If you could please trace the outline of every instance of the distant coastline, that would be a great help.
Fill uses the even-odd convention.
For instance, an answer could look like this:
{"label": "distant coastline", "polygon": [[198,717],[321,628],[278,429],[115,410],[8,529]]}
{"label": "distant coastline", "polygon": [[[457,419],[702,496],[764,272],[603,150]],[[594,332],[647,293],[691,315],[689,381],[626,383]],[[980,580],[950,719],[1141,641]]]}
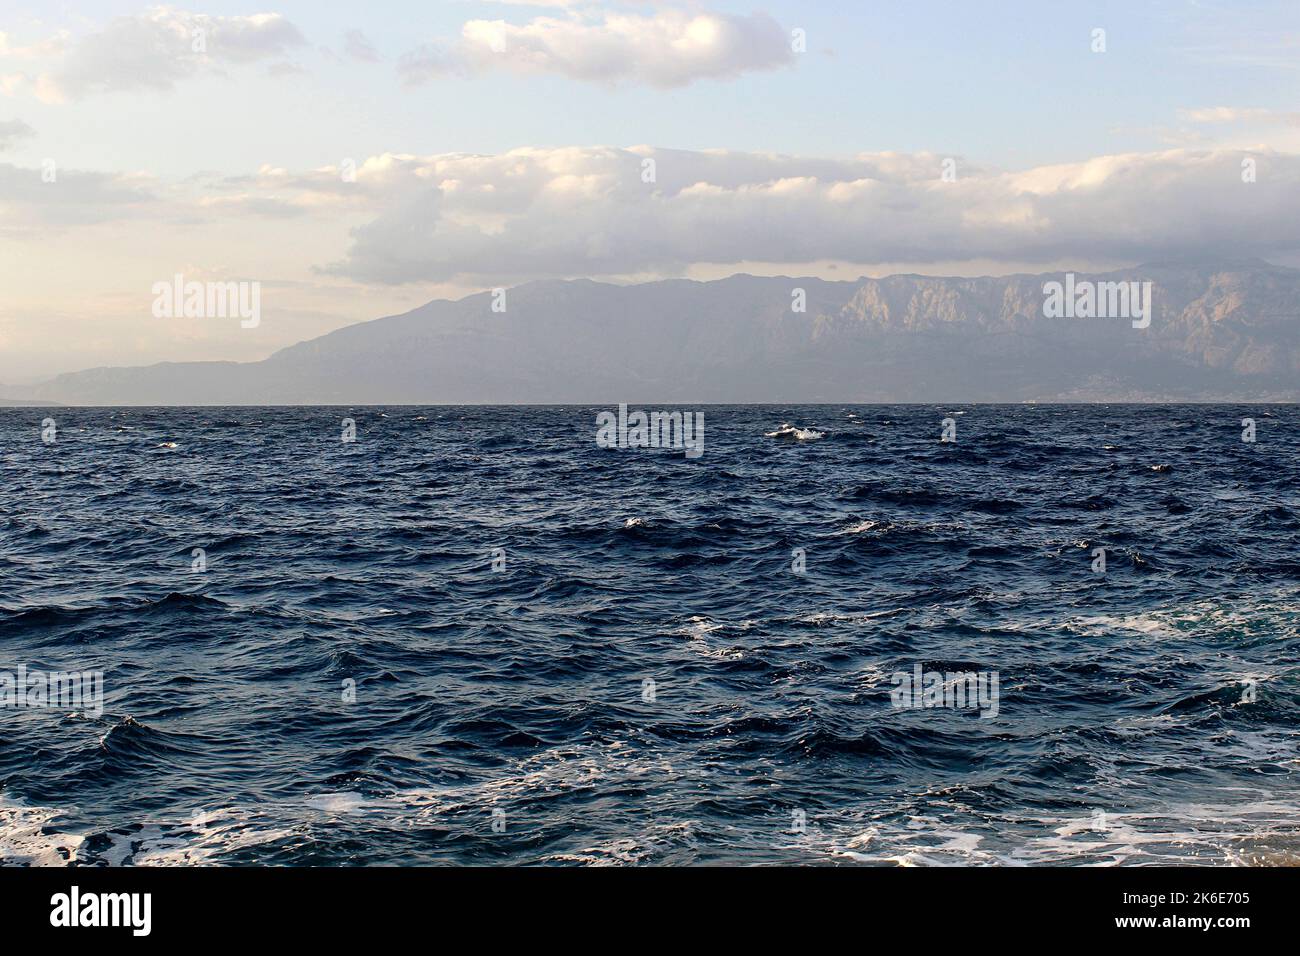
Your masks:
{"label": "distant coastline", "polygon": [[[141,367],[102,367],[60,375],[40,384],[2,387],[6,402],[101,406],[322,405],[539,405],[633,403],[686,404],[1176,403],[1291,402],[1300,400],[1300,358],[1289,304],[1300,300],[1300,271],[1254,259],[1150,264],[1077,279],[1080,288],[1140,282],[1150,286],[1152,316],[1137,327],[1124,317],[1058,316],[1045,306],[1060,273],[973,278],[902,275],[837,283],[804,277],[738,275],[708,282],[672,279],[622,286],[583,279],[533,281],[501,291],[499,312],[492,292],[432,302],[406,313],[360,322],[280,350],[260,361],[165,362]],[[274,303],[266,302],[266,323],[275,323]]]}

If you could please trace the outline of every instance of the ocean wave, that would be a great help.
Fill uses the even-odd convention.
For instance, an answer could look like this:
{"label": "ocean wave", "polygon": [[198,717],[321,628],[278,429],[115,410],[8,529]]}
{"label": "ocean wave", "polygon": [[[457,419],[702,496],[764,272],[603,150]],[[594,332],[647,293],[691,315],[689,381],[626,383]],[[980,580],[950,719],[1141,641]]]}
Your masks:
{"label": "ocean wave", "polygon": [[[102,670],[104,713],[71,717],[74,708],[3,707],[8,745],[0,754],[0,855],[19,864],[83,865],[451,863],[660,864],[669,863],[1062,864],[1288,862],[1296,846],[1283,818],[1298,796],[1294,730],[1300,720],[1300,551],[1300,409],[1277,405],[1267,442],[1243,446],[1235,429],[1163,426],[1233,419],[1237,409],[840,406],[709,407],[706,453],[691,461],[677,451],[597,453],[585,408],[358,410],[359,442],[338,442],[339,409],[77,411],[84,427],[53,449],[32,440],[31,422],[0,410],[0,668]],[[953,709],[894,706],[895,674],[929,669],[999,673],[998,717]],[[940,420],[963,410],[956,442],[939,442]],[[1107,835],[1087,829],[1095,807],[1116,821]],[[789,832],[793,810],[807,814],[807,832]],[[1106,548],[1105,573],[1093,569],[1094,549]]]}
{"label": "ocean wave", "polygon": [[803,428],[788,423],[784,423],[772,432],[765,433],[765,437],[787,439],[799,441],[806,441],[819,440],[826,437],[826,433],[812,428]]}

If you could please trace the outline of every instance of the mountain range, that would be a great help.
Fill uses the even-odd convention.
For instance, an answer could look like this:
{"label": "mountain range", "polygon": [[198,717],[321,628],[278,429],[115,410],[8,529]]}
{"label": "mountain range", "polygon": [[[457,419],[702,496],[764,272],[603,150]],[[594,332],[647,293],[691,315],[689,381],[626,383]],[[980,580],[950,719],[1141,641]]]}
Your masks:
{"label": "mountain range", "polygon": [[494,311],[492,292],[430,302],[410,312],[359,323],[286,348],[259,362],[191,362],[93,369],[61,375],[33,387],[0,389],[0,401],[100,405],[554,403],[1177,401],[1300,401],[1300,271],[1255,260],[1150,264],[1103,274],[1076,274],[1076,282],[1152,282],[1153,315],[1149,328],[1136,328],[1125,318],[1046,318],[1044,283],[1063,281],[1063,273],[968,278],[903,275],[847,281],[741,275],[713,281],[667,280],[621,286],[583,279],[531,281],[505,291],[503,311]]}

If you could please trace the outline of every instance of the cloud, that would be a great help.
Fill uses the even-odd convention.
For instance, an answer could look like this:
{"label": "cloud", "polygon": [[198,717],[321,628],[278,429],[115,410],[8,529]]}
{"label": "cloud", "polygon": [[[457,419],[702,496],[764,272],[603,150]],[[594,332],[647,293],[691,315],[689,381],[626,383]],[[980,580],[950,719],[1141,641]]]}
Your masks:
{"label": "cloud", "polygon": [[32,84],[38,98],[54,102],[82,98],[96,93],[147,89],[168,91],[182,80],[205,71],[218,71],[225,66],[280,59],[288,50],[305,42],[298,28],[277,13],[227,17],[193,14],[159,6],[142,15],[115,18],[100,30],[67,45],[54,69],[39,76]]}
{"label": "cloud", "polygon": [[9,121],[0,121],[0,151],[9,149],[20,140],[34,135],[35,131],[27,124],[19,119]]}
{"label": "cloud", "polygon": [[607,85],[641,84],[659,88],[683,87],[701,79],[730,79],[749,72],[776,69],[793,63],[791,37],[766,13],[745,16],[663,10],[650,15],[620,14],[573,14],[566,18],[539,17],[519,26],[500,20],[473,20],[464,24],[458,42],[426,44],[407,53],[399,62],[399,74],[407,84],[417,84],[445,74],[475,74],[498,69],[524,75],[557,74],[581,81]]}
{"label": "cloud", "polygon": [[[0,235],[25,236],[114,220],[134,234],[157,236],[161,227],[201,227],[220,222],[223,229],[276,230],[286,248],[300,249],[301,268],[374,286],[439,283],[478,288],[546,277],[658,277],[721,271],[815,272],[821,264],[838,263],[845,274],[904,264],[913,272],[970,263],[993,273],[1052,263],[1136,263],[1179,258],[1276,258],[1300,249],[1300,153],[1198,148],[1103,156],[1075,163],[1004,172],[958,159],[955,182],[944,179],[945,156],[881,152],[840,159],[715,150],[693,151],[638,147],[521,148],[498,154],[384,154],[343,166],[301,171],[267,166],[248,176],[200,175],[174,184],[124,176],[59,171],[57,184],[42,183],[40,171],[0,164]],[[1255,182],[1242,181],[1244,159],[1254,162]]]}
{"label": "cloud", "polygon": [[1219,106],[1218,107],[1195,109],[1179,109],[1178,114],[1184,121],[1202,124],[1242,124],[1265,125],[1300,125],[1300,112],[1275,110],[1262,108],[1239,108]]}
{"label": "cloud", "polygon": [[[1098,157],[1084,162],[1012,172],[987,171],[960,162],[955,183],[941,179],[942,157],[926,154],[874,154],[839,160],[728,152],[596,147],[516,150],[494,156],[451,154],[424,157],[388,155],[365,162],[351,187],[373,217],[352,230],[348,254],[325,271],[370,283],[469,281],[506,284],[534,277],[674,275],[701,264],[844,262],[859,265],[985,260],[1035,263],[1066,259],[1146,261],[1178,257],[1266,255],[1300,248],[1300,155],[1256,152],[1257,182],[1242,182],[1242,151],[1184,150]],[[282,174],[273,181],[277,196],[296,191],[324,205],[344,201],[336,173],[322,171],[303,178]],[[645,182],[646,159],[654,162],[654,182]]]}
{"label": "cloud", "polygon": [[39,59],[59,54],[66,48],[70,34],[66,31],[61,31],[52,36],[25,46],[12,44],[7,33],[0,31],[0,58],[26,60]]}
{"label": "cloud", "polygon": [[397,68],[398,74],[404,84],[410,86],[418,85],[440,76],[467,72],[464,63],[453,50],[438,44],[424,44],[404,54],[399,58]]}
{"label": "cloud", "polygon": [[0,163],[0,238],[28,238],[73,227],[93,225],[113,221],[137,221],[160,212],[160,198],[151,182],[132,176],[55,168],[52,182],[43,177],[43,170]]}
{"label": "cloud", "polygon": [[360,62],[373,63],[379,62],[381,58],[373,46],[361,30],[357,29],[350,29],[344,35],[344,53],[352,59]]}

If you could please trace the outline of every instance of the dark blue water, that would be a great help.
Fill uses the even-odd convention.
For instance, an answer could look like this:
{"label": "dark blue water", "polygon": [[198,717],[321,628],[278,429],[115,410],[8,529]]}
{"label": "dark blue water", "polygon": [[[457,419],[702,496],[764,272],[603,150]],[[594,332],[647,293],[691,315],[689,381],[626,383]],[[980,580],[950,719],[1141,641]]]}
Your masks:
{"label": "dark blue water", "polygon": [[[1270,407],[706,407],[706,452],[695,461],[674,450],[597,448],[594,408],[0,409],[0,669],[102,670],[103,714],[34,707],[0,708],[0,857],[9,862],[297,864],[460,863],[1021,863],[1284,862],[1296,859],[1300,622],[1300,408]],[[924,671],[998,673],[998,715],[952,707],[894,707],[893,673]],[[785,422],[823,432],[822,438],[769,437]],[[356,419],[357,442],[340,442],[342,417]],[[957,422],[957,442],[939,442],[944,416]],[[1245,416],[1257,420],[1257,442],[1240,440]],[[57,442],[41,442],[43,418],[56,419]],[[1107,548],[1106,573],[1093,572],[1094,548]],[[192,571],[194,548],[206,549],[206,570]]]}

